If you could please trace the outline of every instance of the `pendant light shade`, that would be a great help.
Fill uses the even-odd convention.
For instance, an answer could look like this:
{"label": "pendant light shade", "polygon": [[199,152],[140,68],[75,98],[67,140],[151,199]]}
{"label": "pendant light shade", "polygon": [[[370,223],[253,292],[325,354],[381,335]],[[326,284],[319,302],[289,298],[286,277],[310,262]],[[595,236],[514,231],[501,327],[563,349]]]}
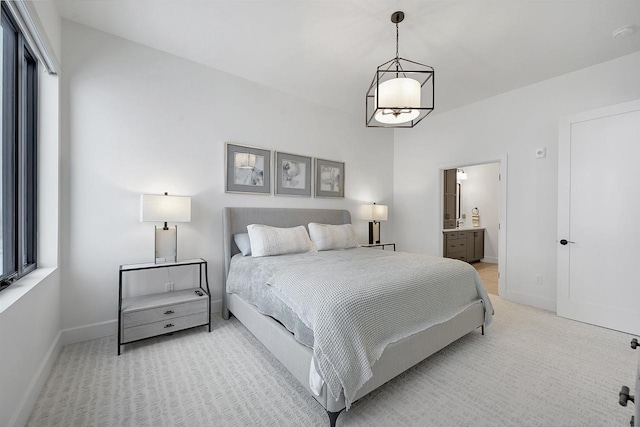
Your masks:
{"label": "pendant light shade", "polygon": [[408,122],[413,120],[418,117],[420,113],[416,109],[420,107],[421,89],[419,82],[414,79],[401,77],[388,80],[380,84],[376,93],[377,99],[377,104],[381,106],[396,106],[396,108],[380,108],[375,115],[375,120],[381,123],[388,124],[395,124]]}
{"label": "pendant light shade", "polygon": [[404,19],[404,13],[399,11],[391,15],[391,20],[396,26],[396,57],[379,66],[367,93],[366,100],[366,127],[405,127],[409,128],[414,126],[427,116],[434,108],[434,69],[429,66],[405,59],[399,57],[399,34],[398,23]]}

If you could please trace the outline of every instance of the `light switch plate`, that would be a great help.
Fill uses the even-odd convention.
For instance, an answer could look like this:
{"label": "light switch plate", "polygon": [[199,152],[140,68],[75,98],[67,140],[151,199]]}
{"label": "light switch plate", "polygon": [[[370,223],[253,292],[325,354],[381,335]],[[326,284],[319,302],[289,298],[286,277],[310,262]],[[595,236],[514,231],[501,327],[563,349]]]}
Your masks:
{"label": "light switch plate", "polygon": [[540,147],[542,148],[537,148],[535,152],[535,158],[538,159],[545,158],[546,156],[546,147]]}

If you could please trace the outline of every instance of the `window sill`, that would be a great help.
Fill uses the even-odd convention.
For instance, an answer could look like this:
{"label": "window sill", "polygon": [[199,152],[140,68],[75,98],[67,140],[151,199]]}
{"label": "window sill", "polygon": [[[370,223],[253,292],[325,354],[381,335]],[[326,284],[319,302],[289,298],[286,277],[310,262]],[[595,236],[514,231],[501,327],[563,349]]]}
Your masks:
{"label": "window sill", "polygon": [[2,313],[19,300],[32,289],[37,286],[57,269],[53,267],[48,268],[39,268],[16,281],[0,293],[0,313]]}

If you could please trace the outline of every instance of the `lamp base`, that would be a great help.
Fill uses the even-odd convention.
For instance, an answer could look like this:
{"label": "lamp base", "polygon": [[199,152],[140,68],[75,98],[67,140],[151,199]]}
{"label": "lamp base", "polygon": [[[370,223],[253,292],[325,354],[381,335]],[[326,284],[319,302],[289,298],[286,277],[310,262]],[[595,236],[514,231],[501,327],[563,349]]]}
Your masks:
{"label": "lamp base", "polygon": [[380,243],[380,222],[369,222],[369,244],[376,244]]}
{"label": "lamp base", "polygon": [[155,262],[156,264],[176,262],[177,258],[177,226],[164,228],[162,227],[155,227]]}

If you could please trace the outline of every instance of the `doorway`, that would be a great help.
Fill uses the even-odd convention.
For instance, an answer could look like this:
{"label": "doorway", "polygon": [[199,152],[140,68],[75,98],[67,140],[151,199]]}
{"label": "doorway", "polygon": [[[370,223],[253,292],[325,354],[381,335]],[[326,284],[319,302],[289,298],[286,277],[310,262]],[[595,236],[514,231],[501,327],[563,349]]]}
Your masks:
{"label": "doorway", "polygon": [[[475,267],[488,293],[495,295],[504,295],[506,289],[505,278],[506,220],[506,157],[497,160],[469,163],[441,169],[443,184],[441,188],[442,217],[440,225],[443,229],[442,256],[454,258],[468,261]],[[457,232],[459,238],[466,232],[469,236],[467,243],[467,253],[471,248],[471,234],[475,235],[475,244],[477,253],[478,234],[481,234],[483,250],[482,256],[461,256],[458,252],[452,253],[448,246],[455,246],[455,241],[449,241],[452,232]],[[450,183],[453,172],[456,177],[456,186]]]}

